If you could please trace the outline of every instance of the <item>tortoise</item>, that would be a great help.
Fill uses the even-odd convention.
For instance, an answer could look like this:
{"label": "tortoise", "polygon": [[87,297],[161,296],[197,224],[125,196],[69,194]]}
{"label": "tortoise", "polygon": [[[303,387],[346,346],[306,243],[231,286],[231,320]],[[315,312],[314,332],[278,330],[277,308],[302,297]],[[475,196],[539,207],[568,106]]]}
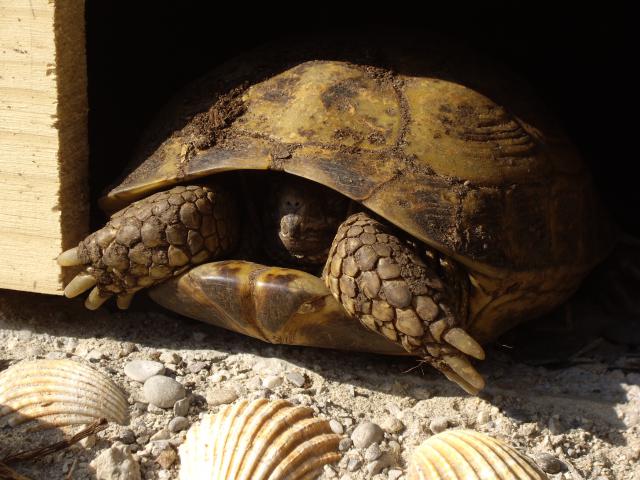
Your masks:
{"label": "tortoise", "polygon": [[154,301],[178,313],[274,343],[418,356],[471,394],[477,394],[486,384],[470,361],[486,357],[482,346],[525,319],[537,317],[568,299],[588,272],[607,255],[614,235],[594,188],[590,174],[575,147],[524,82],[505,70],[470,54],[453,54],[442,45],[422,55],[410,50],[377,50],[375,54],[347,58],[261,54],[241,57],[215,69],[171,103],[147,137],[129,173],[99,201],[105,212],[114,212],[105,226],[59,256],[60,265],[85,267],[65,288],[65,296],[73,297],[92,287],[84,305],[94,310],[114,295],[120,308],[128,308],[134,294],[147,287]]}

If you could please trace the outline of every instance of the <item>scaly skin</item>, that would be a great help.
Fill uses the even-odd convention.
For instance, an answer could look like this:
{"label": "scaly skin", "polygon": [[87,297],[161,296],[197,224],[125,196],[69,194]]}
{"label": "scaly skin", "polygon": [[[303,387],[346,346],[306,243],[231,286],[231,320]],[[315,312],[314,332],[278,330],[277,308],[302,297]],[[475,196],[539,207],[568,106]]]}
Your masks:
{"label": "scaly skin", "polygon": [[112,295],[118,295],[118,307],[127,308],[133,294],[140,289],[152,286],[181,273],[194,265],[226,255],[235,247],[238,235],[235,209],[231,195],[222,187],[179,186],[167,191],[154,194],[115,213],[103,228],[86,237],[73,252],[68,254],[69,260],[66,264],[86,264],[86,271],[69,284],[65,290],[67,296],[76,296],[95,283],[95,288],[87,299],[86,306],[91,309],[97,308]]}
{"label": "scaly skin", "polygon": [[[463,330],[466,319],[466,280],[449,267],[443,274],[436,264],[440,259],[435,251],[429,265],[419,257],[414,246],[396,236],[391,229],[363,212],[351,216],[338,228],[327,257],[323,275],[327,287],[351,318],[357,318],[365,327],[400,345],[408,352],[422,358],[470,393],[475,394],[484,387],[484,381],[467,359],[467,355],[480,359],[484,358],[483,348]],[[85,269],[65,288],[65,294],[71,298],[94,286],[84,305],[93,310],[115,294],[119,308],[127,308],[135,292],[165,281],[204,261],[228,257],[237,242],[238,215],[231,194],[221,187],[179,186],[165,192],[160,192],[134,203],[113,215],[106,225],[83,240],[78,247],[62,254],[58,260],[61,265],[86,265]],[[301,223],[312,220],[302,214]],[[278,319],[266,318],[271,324]]]}
{"label": "scaly skin", "polygon": [[465,354],[481,359],[485,358],[483,350],[462,328],[460,311],[466,312],[466,304],[459,309],[457,291],[466,290],[467,286],[463,278],[449,278],[448,282],[459,282],[455,285],[443,282],[441,276],[432,265],[427,265],[410,245],[402,241],[383,225],[363,212],[349,217],[339,228],[329,253],[324,272],[326,284],[334,296],[351,316],[359,319],[364,326],[387,337],[391,341],[399,343],[410,353],[418,355],[469,391],[476,393],[484,387],[484,381],[467,360]]}

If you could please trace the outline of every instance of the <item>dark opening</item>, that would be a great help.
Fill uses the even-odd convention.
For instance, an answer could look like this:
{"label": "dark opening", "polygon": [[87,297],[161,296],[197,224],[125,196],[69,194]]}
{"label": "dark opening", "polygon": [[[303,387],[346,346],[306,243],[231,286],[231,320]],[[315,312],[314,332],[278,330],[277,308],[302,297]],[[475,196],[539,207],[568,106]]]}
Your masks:
{"label": "dark opening", "polygon": [[286,36],[314,34],[330,35],[343,31],[374,35],[378,32],[411,30],[440,32],[462,40],[483,54],[497,59],[526,78],[555,113],[592,168],[602,196],[620,225],[636,235],[640,235],[640,216],[636,212],[638,196],[634,172],[636,152],[634,106],[636,99],[630,73],[632,63],[630,14],[611,5],[600,8],[581,6],[579,11],[551,9],[536,5],[535,9],[465,6],[415,10],[409,6],[396,5],[391,12],[381,8],[341,5],[337,7],[324,2],[297,8],[269,9],[240,4],[223,7],[217,2],[137,2],[88,0],[87,5],[87,37],[90,113],[91,170],[93,209],[92,220],[98,224],[103,220],[94,203],[101,191],[121,173],[142,130],[161,106],[181,87],[213,66],[251,48]]}

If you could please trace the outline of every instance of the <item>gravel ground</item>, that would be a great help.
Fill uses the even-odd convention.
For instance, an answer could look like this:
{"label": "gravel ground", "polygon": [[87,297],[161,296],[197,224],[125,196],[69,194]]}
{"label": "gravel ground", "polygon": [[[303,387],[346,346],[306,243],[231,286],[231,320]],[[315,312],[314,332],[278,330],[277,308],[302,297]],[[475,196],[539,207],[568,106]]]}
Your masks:
{"label": "gravel ground", "polygon": [[[82,479],[97,478],[91,463],[106,450],[113,458],[120,444],[128,445],[144,479],[175,479],[179,467],[174,448],[184,437],[186,428],[206,412],[216,412],[220,406],[237,398],[282,398],[311,407],[330,421],[335,432],[343,432],[343,459],[337,465],[326,467],[322,479],[404,479],[412,449],[435,432],[458,427],[470,428],[502,438],[539,461],[553,479],[640,479],[640,365],[637,347],[619,346],[599,336],[579,338],[555,327],[512,335],[500,345],[488,348],[488,359],[478,367],[489,385],[479,398],[467,395],[434,371],[417,367],[414,359],[385,357],[317,349],[270,345],[165,312],[140,297],[132,309],[124,313],[106,309],[94,313],[84,310],[80,301],[4,291],[0,293],[0,369],[23,359],[68,358],[88,363],[115,381],[129,396],[131,420],[128,426],[110,425],[106,430],[67,450],[34,461],[12,464],[15,469],[34,479]],[[135,359],[159,361],[164,367],[164,375],[180,382],[189,398],[173,408],[161,408],[147,404],[141,383],[124,374],[125,365]],[[3,426],[0,430],[0,456],[47,441],[60,432],[28,433]],[[376,438],[376,426],[356,428],[369,421],[383,428],[383,439]],[[578,310],[572,318],[577,325],[584,320]],[[557,326],[560,312],[547,323]]]}

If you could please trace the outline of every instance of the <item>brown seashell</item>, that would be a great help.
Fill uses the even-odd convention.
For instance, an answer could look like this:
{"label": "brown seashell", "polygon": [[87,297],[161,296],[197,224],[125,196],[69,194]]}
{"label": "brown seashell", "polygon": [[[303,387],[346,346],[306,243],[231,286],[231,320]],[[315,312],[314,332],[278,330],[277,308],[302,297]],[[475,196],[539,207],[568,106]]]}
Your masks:
{"label": "brown seashell", "polygon": [[184,443],[179,449],[181,463],[180,480],[310,480],[320,475],[324,465],[337,461],[341,457],[337,450],[340,437],[332,433],[327,421],[315,417],[312,409],[301,406],[295,406],[284,400],[269,401],[264,398],[252,401],[242,400],[221,409],[217,415],[205,415],[201,422],[190,428]]}
{"label": "brown seashell", "polygon": [[408,480],[544,480],[548,480],[547,476],[537,467],[533,461],[510,446],[495,438],[470,430],[449,430],[431,437],[420,445],[413,454],[408,473]]}
{"label": "brown seashell", "polygon": [[126,398],[122,391],[109,379],[85,364],[66,359],[54,360],[43,360],[23,361],[14,365],[0,373],[0,424],[5,423],[12,426],[35,420],[41,427],[60,427],[69,425],[90,423],[101,417],[122,424],[126,423],[128,415],[128,406]]}

